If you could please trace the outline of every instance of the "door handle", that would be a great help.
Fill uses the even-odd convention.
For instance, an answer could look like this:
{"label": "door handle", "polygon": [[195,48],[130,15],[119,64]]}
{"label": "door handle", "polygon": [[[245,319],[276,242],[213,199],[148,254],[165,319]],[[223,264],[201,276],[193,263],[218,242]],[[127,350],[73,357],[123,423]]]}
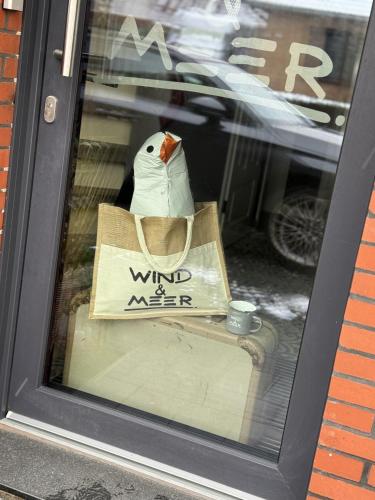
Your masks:
{"label": "door handle", "polygon": [[80,0],[69,0],[67,17],[65,34],[65,38],[62,62],[62,76],[67,77],[72,77],[73,73],[73,67],[77,36],[78,22],[79,14]]}

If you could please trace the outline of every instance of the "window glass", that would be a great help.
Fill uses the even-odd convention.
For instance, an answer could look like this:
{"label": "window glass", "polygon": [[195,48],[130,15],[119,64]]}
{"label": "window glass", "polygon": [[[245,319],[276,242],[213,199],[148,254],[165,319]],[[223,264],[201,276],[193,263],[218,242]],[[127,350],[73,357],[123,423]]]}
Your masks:
{"label": "window glass", "polygon": [[122,410],[271,458],[278,457],[301,342],[346,124],[371,7],[371,1],[219,0],[94,0],[89,2],[81,62],[81,75],[74,136],[46,372],[46,383],[60,389],[83,393]]}

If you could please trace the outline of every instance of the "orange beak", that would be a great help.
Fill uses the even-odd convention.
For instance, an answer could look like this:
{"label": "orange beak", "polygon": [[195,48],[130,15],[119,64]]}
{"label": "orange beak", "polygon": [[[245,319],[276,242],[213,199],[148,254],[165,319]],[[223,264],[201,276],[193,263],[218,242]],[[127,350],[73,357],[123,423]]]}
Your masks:
{"label": "orange beak", "polygon": [[170,134],[166,133],[165,138],[161,146],[160,153],[160,157],[162,161],[166,164],[167,164],[176,148],[178,147],[179,141],[176,141]]}

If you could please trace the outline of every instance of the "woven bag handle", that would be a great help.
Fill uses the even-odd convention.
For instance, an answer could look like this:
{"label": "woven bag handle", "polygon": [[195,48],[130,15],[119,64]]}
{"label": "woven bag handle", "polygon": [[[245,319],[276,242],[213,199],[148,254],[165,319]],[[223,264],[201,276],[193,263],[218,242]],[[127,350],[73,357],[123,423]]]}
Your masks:
{"label": "woven bag handle", "polygon": [[136,230],[138,241],[144,256],[151,268],[160,273],[165,274],[171,274],[178,270],[184,263],[187,257],[190,250],[192,239],[192,235],[194,219],[194,215],[188,216],[185,217],[187,221],[187,235],[186,240],[185,247],[181,256],[175,264],[168,268],[164,268],[158,265],[154,258],[150,253],[147,247],[143,230],[142,219],[146,217],[134,214]]}

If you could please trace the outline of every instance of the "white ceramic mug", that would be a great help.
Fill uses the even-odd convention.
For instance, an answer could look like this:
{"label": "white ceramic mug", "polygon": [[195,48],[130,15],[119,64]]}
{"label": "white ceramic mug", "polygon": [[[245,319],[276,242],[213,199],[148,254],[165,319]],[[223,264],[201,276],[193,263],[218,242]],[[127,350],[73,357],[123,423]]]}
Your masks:
{"label": "white ceramic mug", "polygon": [[246,301],[230,301],[226,323],[226,329],[230,332],[237,335],[246,335],[258,332],[262,328],[263,324],[262,320],[254,314],[257,308],[254,304]]}

